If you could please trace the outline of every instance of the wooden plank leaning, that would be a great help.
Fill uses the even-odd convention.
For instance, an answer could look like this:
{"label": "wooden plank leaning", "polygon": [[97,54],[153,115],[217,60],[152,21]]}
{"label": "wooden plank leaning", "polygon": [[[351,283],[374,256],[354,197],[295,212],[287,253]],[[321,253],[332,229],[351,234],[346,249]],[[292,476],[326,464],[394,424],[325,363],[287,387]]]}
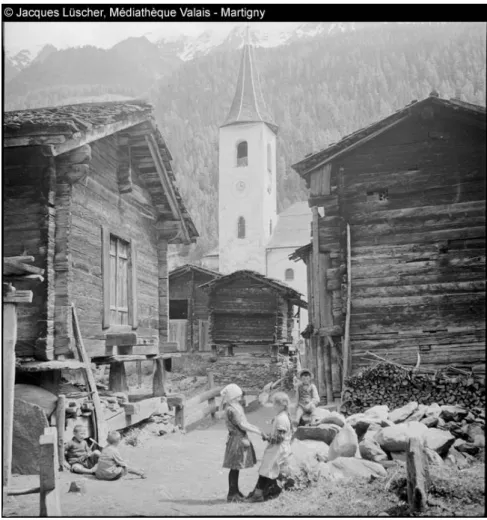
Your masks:
{"label": "wooden plank leaning", "polygon": [[350,363],[351,359],[350,352],[350,336],[351,302],[351,285],[352,281],[351,262],[351,237],[350,226],[347,222],[347,295],[346,310],[345,331],[343,345],[343,372],[342,393],[345,386],[345,381],[349,374]]}
{"label": "wooden plank leaning", "polygon": [[58,459],[57,432],[56,428],[45,428],[44,433],[40,438],[40,495],[40,517],[62,516],[61,513],[59,489],[56,485],[58,474]]}
{"label": "wooden plank leaning", "polygon": [[82,338],[76,311],[74,304],[71,303],[73,320],[73,330],[77,349],[81,361],[86,364],[86,368],[84,371],[84,375],[87,387],[91,395],[94,407],[93,415],[94,417],[94,424],[96,432],[96,441],[101,445],[105,444],[107,432],[107,427],[103,417],[101,403],[96,384],[91,367],[91,361],[85,349]]}

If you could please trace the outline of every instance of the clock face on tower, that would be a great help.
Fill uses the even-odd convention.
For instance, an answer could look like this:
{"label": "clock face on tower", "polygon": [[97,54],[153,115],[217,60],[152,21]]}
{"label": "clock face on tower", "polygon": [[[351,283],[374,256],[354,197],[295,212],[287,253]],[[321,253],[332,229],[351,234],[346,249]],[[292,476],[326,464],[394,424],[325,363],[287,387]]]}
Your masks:
{"label": "clock face on tower", "polygon": [[245,190],[246,189],[246,185],[244,181],[241,180],[236,183],[235,187],[238,193],[242,194]]}

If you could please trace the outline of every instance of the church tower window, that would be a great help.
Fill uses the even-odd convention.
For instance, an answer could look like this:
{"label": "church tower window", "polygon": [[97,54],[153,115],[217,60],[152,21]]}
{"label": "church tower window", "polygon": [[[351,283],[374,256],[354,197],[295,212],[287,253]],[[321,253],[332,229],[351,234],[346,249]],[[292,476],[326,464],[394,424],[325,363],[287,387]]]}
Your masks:
{"label": "church tower window", "polygon": [[272,147],[270,143],[268,143],[267,146],[267,168],[268,172],[272,172]]}
{"label": "church tower window", "polygon": [[248,166],[248,145],[247,141],[243,141],[237,144],[237,167],[243,167]]}
{"label": "church tower window", "polygon": [[294,280],[294,270],[291,268],[289,268],[285,270],[285,281],[290,281]]}
{"label": "church tower window", "polygon": [[239,239],[244,239],[246,235],[246,232],[245,221],[244,217],[240,216],[238,219],[238,223],[237,236]]}

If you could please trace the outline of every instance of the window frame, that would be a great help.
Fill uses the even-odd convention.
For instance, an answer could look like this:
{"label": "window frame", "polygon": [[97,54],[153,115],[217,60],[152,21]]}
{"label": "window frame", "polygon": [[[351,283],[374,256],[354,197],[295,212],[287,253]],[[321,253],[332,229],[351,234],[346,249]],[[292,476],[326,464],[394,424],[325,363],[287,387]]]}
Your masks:
{"label": "window frame", "polygon": [[[245,217],[241,216],[239,216],[237,222],[237,239],[245,239],[246,237],[246,224]],[[241,232],[242,229],[242,234]]]}
{"label": "window frame", "polygon": [[[103,314],[102,329],[119,330],[137,329],[138,325],[136,270],[136,244],[134,240],[119,232],[102,225],[102,271],[103,293]],[[127,267],[126,271],[127,283],[127,324],[123,324],[114,323],[111,314],[113,310],[118,310],[116,306],[118,302],[115,302],[115,309],[112,308],[112,294],[111,285],[112,279],[111,275],[112,269],[111,264],[113,256],[111,252],[111,243],[112,237],[126,243],[127,245]]]}
{"label": "window frame", "polygon": [[[292,268],[287,268],[285,269],[284,278],[286,282],[290,281],[294,281],[295,277],[294,269]],[[288,277],[288,273],[291,273],[292,277],[290,278]]]}
{"label": "window frame", "polygon": [[[236,167],[243,168],[243,167],[247,167],[249,162],[249,148],[248,141],[244,139],[245,140],[241,140],[236,143],[236,155],[235,153],[236,161]],[[245,144],[246,146],[246,155],[239,157],[239,150],[241,145],[242,145]]]}

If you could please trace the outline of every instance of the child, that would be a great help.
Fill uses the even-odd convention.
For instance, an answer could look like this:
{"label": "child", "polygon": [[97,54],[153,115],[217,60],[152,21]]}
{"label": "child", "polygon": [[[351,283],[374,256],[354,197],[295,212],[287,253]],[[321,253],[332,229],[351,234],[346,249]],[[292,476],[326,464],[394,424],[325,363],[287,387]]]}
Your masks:
{"label": "child", "polygon": [[245,500],[243,495],[239,489],[239,470],[252,467],[257,463],[254,447],[248,437],[247,431],[261,435],[262,433],[258,428],[248,423],[242,406],[243,392],[236,384],[229,384],[221,391],[222,401],[221,405],[225,408],[225,417],[226,423],[229,433],[224,457],[223,468],[229,469],[229,491],[227,497],[227,501],[232,502],[241,502]]}
{"label": "child", "polygon": [[259,478],[254,491],[248,496],[248,501],[253,502],[261,502],[279,495],[281,490],[276,482],[281,472],[286,470],[291,451],[292,428],[289,413],[290,400],[287,394],[283,392],[278,392],[273,397],[273,404],[277,413],[272,422],[272,430],[270,436],[263,434],[263,439],[268,441],[269,443],[265,450],[259,470]]}
{"label": "child", "polygon": [[299,426],[303,413],[311,414],[319,403],[320,400],[318,391],[315,385],[311,383],[311,372],[308,370],[301,370],[300,377],[301,382],[298,386],[297,391],[297,403],[295,419],[295,427]]}
{"label": "child", "polygon": [[107,441],[108,445],[102,450],[95,473],[95,478],[102,480],[117,480],[129,473],[138,475],[142,478],[146,478],[144,472],[130,467],[126,463],[121,456],[117,448],[121,440],[121,436],[119,432],[115,431],[110,431],[107,437]]}
{"label": "child", "polygon": [[87,436],[86,428],[82,425],[78,424],[73,428],[73,438],[65,446],[65,459],[71,471],[75,473],[84,474],[92,474],[96,469],[96,465],[100,455],[100,451],[97,450],[93,451],[89,448],[87,442],[84,440]]}

